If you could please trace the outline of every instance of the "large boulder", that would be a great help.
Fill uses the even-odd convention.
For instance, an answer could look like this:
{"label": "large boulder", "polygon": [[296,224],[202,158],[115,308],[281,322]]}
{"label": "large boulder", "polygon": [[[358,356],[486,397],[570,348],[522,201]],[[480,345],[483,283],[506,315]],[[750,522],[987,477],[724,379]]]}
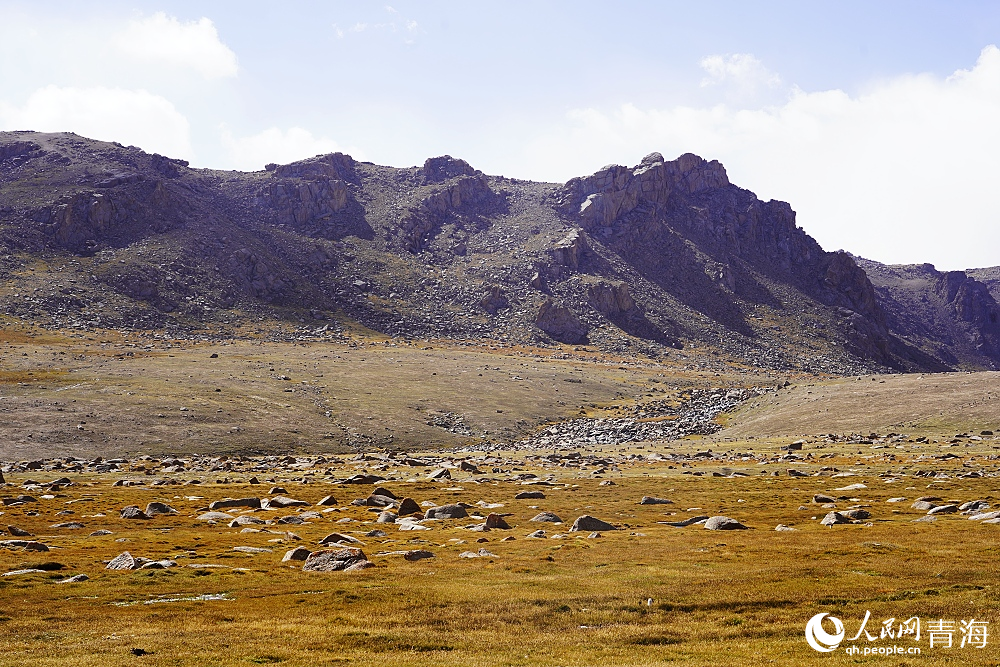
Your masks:
{"label": "large boulder", "polygon": [[451,519],[464,518],[468,516],[466,509],[462,506],[457,504],[452,504],[429,508],[425,512],[424,519]]}
{"label": "large boulder", "polygon": [[369,560],[360,548],[348,547],[339,549],[325,549],[310,553],[303,564],[303,571],[328,572],[346,570]]}
{"label": "large boulder", "polygon": [[704,525],[704,528],[708,530],[744,530],[748,528],[736,520],[729,517],[718,515],[709,518]]}
{"label": "large boulder", "polygon": [[244,498],[238,499],[226,498],[212,502],[208,508],[213,511],[232,508],[246,508],[257,509],[261,508],[261,500],[258,498]]}
{"label": "large boulder", "polygon": [[569,344],[583,343],[587,340],[588,328],[573,312],[564,306],[556,303],[552,298],[546,298],[542,303],[535,318],[535,325],[555,340]]}
{"label": "large boulder", "polygon": [[570,529],[570,532],[587,531],[585,532],[598,531],[606,531],[617,530],[615,526],[604,521],[588,515],[584,515],[577,518]]}

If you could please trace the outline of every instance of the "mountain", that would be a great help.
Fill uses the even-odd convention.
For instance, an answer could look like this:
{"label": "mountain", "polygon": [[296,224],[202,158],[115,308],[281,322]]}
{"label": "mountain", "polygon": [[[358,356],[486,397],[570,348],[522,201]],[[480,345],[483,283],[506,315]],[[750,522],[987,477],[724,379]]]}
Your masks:
{"label": "mountain", "polygon": [[76,328],[162,329],[174,335],[249,335],[276,321],[328,335],[360,326],[389,336],[536,345],[591,345],[610,353],[695,359],[706,370],[721,365],[848,374],[884,369],[934,371],[958,368],[996,368],[1000,361],[996,293],[1000,275],[996,269],[940,274],[931,267],[887,267],[840,252],[826,252],[798,226],[789,203],[767,201],[730,183],[723,165],[688,153],[670,161],[653,152],[634,167],[613,165],[563,184],[539,183],[483,174],[464,161],[447,156],[428,159],[422,167],[396,168],[364,163],[338,152],[250,173],[190,168],[186,162],[68,133],[7,132],[0,137],[0,313],[47,327]]}

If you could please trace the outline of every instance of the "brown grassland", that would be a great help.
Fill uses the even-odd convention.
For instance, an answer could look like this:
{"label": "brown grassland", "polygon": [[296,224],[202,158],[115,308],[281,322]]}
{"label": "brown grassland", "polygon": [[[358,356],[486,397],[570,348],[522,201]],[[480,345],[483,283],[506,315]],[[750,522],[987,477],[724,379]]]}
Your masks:
{"label": "brown grassland", "polygon": [[[837,379],[795,378],[791,389],[755,399],[724,419],[727,429],[713,436],[615,447],[581,447],[579,451],[640,455],[606,471],[540,467],[533,459],[479,475],[453,470],[451,480],[429,481],[423,469],[385,469],[379,485],[420,502],[468,503],[474,512],[507,512],[511,530],[469,531],[476,518],[434,521],[430,530],[407,532],[374,523],[376,513],[349,503],[373,487],[329,483],[371,468],[347,452],[347,446],[460,447],[464,438],[427,424],[429,413],[461,412],[475,429],[516,436],[549,421],[586,414],[612,414],[679,386],[774,384],[770,376],[696,374],[663,364],[631,363],[580,350],[470,349],[429,344],[189,344],[47,334],[16,336],[7,332],[0,361],[0,460],[10,462],[44,456],[269,452],[328,453],[313,482],[301,484],[302,470],[274,468],[249,485],[249,474],[169,474],[182,484],[144,487],[111,486],[116,479],[141,477],[139,468],[112,474],[69,473],[72,484],[30,503],[1,507],[0,526],[16,525],[50,547],[47,554],[0,548],[2,573],[57,562],[61,570],[0,577],[0,665],[73,666],[136,665],[654,665],[678,662],[699,665],[816,664],[983,665],[1000,663],[992,633],[985,648],[960,647],[959,621],[976,618],[1000,632],[999,528],[954,513],[925,524],[910,503],[931,494],[949,501],[985,500],[998,509],[998,437],[953,439],[954,433],[1000,427],[994,392],[996,373]],[[871,633],[888,617],[955,620],[955,647],[931,649],[926,638],[857,642],[862,646],[920,646],[921,656],[872,657],[816,653],[804,642],[808,618],[825,612],[843,620],[850,638],[868,610]],[[332,493],[339,505],[300,525],[272,525],[252,533],[196,519],[214,499],[265,495],[272,484],[311,504]],[[375,567],[359,572],[309,573],[281,560],[286,549],[316,544],[333,530],[357,537]],[[680,464],[644,458],[651,453],[690,453],[709,448],[770,455],[771,464],[753,460]],[[837,509],[861,506],[873,515],[864,523],[823,527],[818,522],[829,510],[811,502],[816,492],[838,496]],[[701,514],[734,516],[752,529],[726,532],[659,524]],[[177,561],[177,568],[108,572],[103,564],[126,549],[136,556]],[[819,434],[891,430],[910,436],[885,444],[824,443]],[[120,508],[153,501],[169,503],[179,514],[138,521],[118,518]],[[24,482],[62,476],[49,470],[6,473],[5,498],[23,493]],[[567,529],[583,513],[617,525],[596,539]],[[783,445],[809,435],[802,462],[779,461]],[[415,562],[379,553],[426,548],[436,556]],[[542,509],[560,515],[564,526],[529,522]],[[515,475],[534,472],[552,484],[526,487]],[[638,505],[642,495],[669,498],[672,505]],[[542,489],[545,499],[514,500],[525,489]],[[481,548],[493,556],[461,559],[460,553]],[[91,578],[81,583],[55,583],[80,572]],[[232,551],[239,545],[272,550],[253,554]],[[452,450],[451,457],[476,459],[484,454]],[[52,528],[63,521],[80,521],[85,528]],[[264,520],[294,512],[255,511]],[[944,477],[916,476],[917,471],[943,472]],[[540,527],[549,539],[525,537]],[[810,475],[790,478],[788,467]],[[779,522],[797,530],[776,533]],[[477,503],[504,505],[479,511]],[[385,537],[364,536],[381,527]]]}

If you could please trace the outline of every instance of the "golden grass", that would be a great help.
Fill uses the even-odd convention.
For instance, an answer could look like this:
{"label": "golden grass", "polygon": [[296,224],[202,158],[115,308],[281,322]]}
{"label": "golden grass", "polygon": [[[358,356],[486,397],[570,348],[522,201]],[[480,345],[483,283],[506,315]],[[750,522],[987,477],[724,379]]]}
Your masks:
{"label": "golden grass", "polygon": [[[29,530],[54,549],[45,555],[0,550],[0,568],[6,571],[49,560],[67,565],[64,571],[0,578],[0,665],[249,665],[652,665],[673,662],[713,665],[848,663],[842,651],[824,659],[807,646],[802,633],[808,618],[825,611],[843,619],[853,634],[866,610],[873,613],[869,628],[889,617],[998,620],[998,526],[980,524],[956,514],[929,524],[911,522],[924,514],[887,498],[935,493],[949,499],[997,501],[995,479],[949,479],[939,483],[905,476],[890,484],[879,479],[882,464],[861,465],[843,449],[828,464],[856,470],[857,476],[792,478],[756,475],[746,478],[696,477],[664,464],[637,463],[614,477],[617,486],[598,486],[599,480],[559,475],[568,486],[547,487],[545,500],[512,500],[524,486],[514,482],[385,482],[394,493],[437,502],[502,502],[513,530],[478,533],[461,528],[475,519],[436,522],[430,531],[398,532],[390,525],[385,538],[367,538],[375,514],[358,507],[343,507],[303,526],[285,526],[303,539],[206,525],[193,518],[213,499],[263,493],[261,486],[209,484],[147,489],[109,486],[113,478],[84,476],[53,499],[7,508],[1,520]],[[356,535],[377,567],[359,573],[307,573],[279,561],[286,547],[311,546],[332,530]],[[841,505],[869,505],[873,524],[822,528],[815,519],[828,511],[810,503],[811,496],[857,481],[869,486]],[[528,539],[524,535],[540,527],[552,534],[569,528],[528,522],[538,508],[555,512],[568,522],[586,512],[621,526],[597,539],[571,532],[563,539]],[[891,664],[995,664],[999,656],[991,642],[986,649],[927,649],[920,657],[896,657]],[[345,504],[371,487],[292,483],[290,473],[276,471],[274,478],[291,496],[313,502],[330,492]],[[710,533],[699,526],[675,528],[655,523],[701,513],[733,515],[755,530]],[[180,566],[166,571],[104,571],[102,562],[127,549],[136,556],[176,559]],[[180,510],[180,515],[136,523],[117,518],[119,507],[162,499]],[[376,552],[428,548],[437,557],[413,563]],[[273,548],[273,553],[247,555],[231,551],[237,544]],[[674,505],[638,506],[641,495],[668,497]],[[459,552],[487,547],[497,557],[461,559]],[[49,529],[56,521],[82,520],[85,530]],[[56,579],[82,572],[92,580],[77,584],[55,584]],[[225,600],[158,601],[224,593]],[[88,538],[89,531],[106,526],[114,535]],[[793,525],[797,532],[774,532],[777,522]],[[292,512],[287,510],[255,514],[269,519]],[[719,470],[719,465],[698,463],[694,470]],[[189,564],[218,564],[224,568],[194,569]],[[138,658],[128,652],[134,647],[150,653]],[[66,507],[77,514],[56,517]],[[983,442],[980,459],[993,445]]]}

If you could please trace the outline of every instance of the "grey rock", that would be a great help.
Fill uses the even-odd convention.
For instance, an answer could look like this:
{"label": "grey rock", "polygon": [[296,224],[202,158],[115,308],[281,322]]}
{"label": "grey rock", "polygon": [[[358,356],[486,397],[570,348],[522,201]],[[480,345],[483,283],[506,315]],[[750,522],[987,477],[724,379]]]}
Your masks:
{"label": "grey rock", "polygon": [[468,516],[466,509],[460,505],[456,504],[452,504],[429,508],[425,513],[424,519],[451,519],[464,518]]}
{"label": "grey rock", "polygon": [[423,511],[417,503],[411,498],[406,497],[400,502],[396,512],[400,516],[410,515],[420,513]]}
{"label": "grey rock", "polygon": [[947,514],[958,513],[958,507],[953,504],[947,504],[945,505],[937,506],[930,509],[927,513],[929,515]]}
{"label": "grey rock", "polygon": [[166,504],[161,502],[149,502],[145,510],[145,514],[150,517],[157,515],[169,515],[178,514],[177,510]]}
{"label": "grey rock", "polygon": [[831,526],[833,525],[850,523],[852,521],[842,513],[833,511],[827,514],[821,521],[821,525]]}
{"label": "grey rock", "polygon": [[130,505],[132,506],[127,506],[121,509],[120,514],[121,518],[125,519],[140,520],[145,520],[151,518],[136,505]]}
{"label": "grey rock", "polygon": [[704,525],[704,528],[708,530],[744,530],[748,528],[738,521],[726,516],[719,515],[710,517]]}
{"label": "grey rock", "polygon": [[583,532],[617,530],[616,527],[609,523],[588,515],[584,515],[577,518],[570,529],[570,532],[574,532],[585,531]]}
{"label": "grey rock", "polygon": [[325,572],[342,571],[368,559],[360,548],[346,547],[347,548],[321,550],[310,553],[303,565],[303,571]]}
{"label": "grey rock", "polygon": [[651,497],[647,496],[643,496],[639,502],[640,505],[658,505],[673,504],[673,501],[663,498]]}
{"label": "grey rock", "polygon": [[240,508],[261,509],[261,500],[258,498],[247,498],[235,499],[227,498],[212,502],[208,508],[213,511],[223,509]]}
{"label": "grey rock", "polygon": [[433,558],[436,556],[432,552],[425,550],[419,549],[417,550],[412,550],[406,551],[403,555],[404,559],[411,562],[429,558]]}
{"label": "grey rock", "polygon": [[297,561],[306,561],[311,552],[310,550],[303,547],[297,547],[286,552],[282,559],[282,562]]}
{"label": "grey rock", "polygon": [[138,566],[135,558],[127,551],[118,555],[107,564],[105,569],[110,570],[130,570],[137,569]]}
{"label": "grey rock", "polygon": [[563,520],[559,516],[554,513],[545,511],[547,512],[541,512],[534,517],[529,521],[536,522],[563,523]]}
{"label": "grey rock", "polygon": [[275,496],[268,501],[267,506],[270,508],[282,508],[280,509],[291,507],[308,507],[310,504],[304,501],[290,498],[283,496]]}

